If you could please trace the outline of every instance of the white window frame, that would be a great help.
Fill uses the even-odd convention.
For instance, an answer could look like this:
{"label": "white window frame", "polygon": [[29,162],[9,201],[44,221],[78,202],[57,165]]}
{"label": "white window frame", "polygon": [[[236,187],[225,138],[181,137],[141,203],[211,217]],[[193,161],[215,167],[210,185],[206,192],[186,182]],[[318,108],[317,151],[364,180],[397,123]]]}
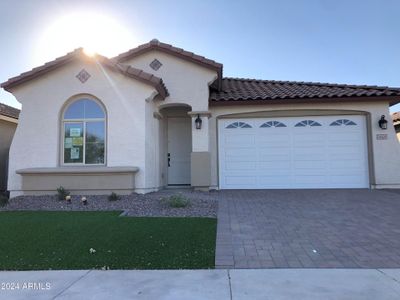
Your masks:
{"label": "white window frame", "polygon": [[[60,147],[61,151],[61,166],[83,166],[87,167],[94,166],[106,166],[107,162],[107,114],[104,107],[98,100],[88,97],[81,97],[68,103],[64,109],[61,116],[61,128],[62,130]],[[90,122],[103,122],[104,126],[104,163],[98,164],[86,164],[85,159],[86,161],[86,124]],[[65,125],[73,123],[83,124],[83,163],[65,163],[64,157],[65,153]],[[64,119],[65,113],[70,106],[74,103],[78,101],[84,99],[94,101],[102,110],[104,114],[104,118],[96,118],[84,119],[86,118],[78,119]]]}

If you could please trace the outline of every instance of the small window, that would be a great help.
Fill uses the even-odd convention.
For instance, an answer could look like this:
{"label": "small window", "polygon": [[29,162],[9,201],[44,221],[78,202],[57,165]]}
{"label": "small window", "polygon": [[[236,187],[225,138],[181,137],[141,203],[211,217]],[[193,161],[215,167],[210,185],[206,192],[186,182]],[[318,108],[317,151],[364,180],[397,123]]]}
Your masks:
{"label": "small window", "polygon": [[230,129],[237,128],[252,128],[252,126],[244,122],[236,122],[229,124],[226,128]]}
{"label": "small window", "polygon": [[346,119],[340,119],[338,120],[337,120],[331,123],[330,126],[343,126],[341,125],[348,126],[357,125],[356,123],[350,120]]}
{"label": "small window", "polygon": [[277,121],[269,121],[264,123],[259,127],[262,128],[279,127],[287,127],[284,123]]}
{"label": "small window", "polygon": [[311,120],[304,120],[300,122],[295,125],[295,127],[301,127],[312,126],[310,127],[318,126],[322,126],[321,124],[315,121]]}
{"label": "small window", "polygon": [[105,112],[98,102],[90,99],[80,99],[70,104],[66,109],[63,115],[63,128],[62,137],[63,143],[62,160],[64,164],[99,165],[105,164],[105,150],[106,132],[105,127],[106,119]]}

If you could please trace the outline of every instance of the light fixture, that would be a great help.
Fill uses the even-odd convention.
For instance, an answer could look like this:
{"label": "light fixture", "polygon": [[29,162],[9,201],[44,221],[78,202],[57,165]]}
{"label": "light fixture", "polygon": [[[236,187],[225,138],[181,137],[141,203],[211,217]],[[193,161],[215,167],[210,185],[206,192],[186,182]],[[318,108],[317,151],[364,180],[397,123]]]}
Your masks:
{"label": "light fixture", "polygon": [[196,120],[195,118],[195,123],[196,129],[201,129],[202,123],[202,119],[201,119],[199,114],[198,113]]}
{"label": "light fixture", "polygon": [[385,115],[382,115],[378,123],[380,128],[384,130],[388,129],[387,128],[387,124],[389,122],[385,119]]}

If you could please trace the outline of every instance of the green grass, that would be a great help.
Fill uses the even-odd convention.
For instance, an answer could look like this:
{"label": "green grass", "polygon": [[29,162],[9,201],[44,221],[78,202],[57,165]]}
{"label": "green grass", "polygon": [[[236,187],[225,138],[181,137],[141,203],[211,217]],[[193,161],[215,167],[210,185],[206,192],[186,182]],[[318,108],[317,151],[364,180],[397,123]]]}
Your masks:
{"label": "green grass", "polygon": [[[117,217],[121,212],[0,212],[0,270],[35,270],[58,269],[87,269],[107,267],[111,269],[184,269],[213,268],[215,253],[216,219],[206,218],[143,218]],[[89,248],[95,249],[96,253],[90,254]]]}

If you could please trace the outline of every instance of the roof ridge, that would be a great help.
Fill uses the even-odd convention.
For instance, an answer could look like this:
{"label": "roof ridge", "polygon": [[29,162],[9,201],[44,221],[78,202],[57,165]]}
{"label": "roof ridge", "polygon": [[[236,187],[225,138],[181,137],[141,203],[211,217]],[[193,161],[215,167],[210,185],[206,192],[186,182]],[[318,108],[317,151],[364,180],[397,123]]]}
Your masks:
{"label": "roof ridge", "polygon": [[393,90],[400,91],[400,87],[379,86],[375,85],[368,85],[346,84],[334,83],[318,82],[302,81],[280,80],[275,80],[255,79],[251,78],[231,77],[223,77],[223,80],[235,80],[240,81],[261,82],[266,83],[289,84],[293,84],[302,85],[317,86],[340,87],[358,88],[371,89]]}
{"label": "roof ridge", "polygon": [[185,50],[182,48],[176,47],[171,44],[161,42],[157,39],[153,39],[146,43],[140,45],[122,53],[112,58],[118,61],[122,60],[127,59],[132,56],[148,49],[158,49],[162,51],[166,51],[172,53],[174,52],[181,55],[204,64],[207,64],[216,68],[222,68],[223,64],[216,62],[216,61],[190,51]]}

